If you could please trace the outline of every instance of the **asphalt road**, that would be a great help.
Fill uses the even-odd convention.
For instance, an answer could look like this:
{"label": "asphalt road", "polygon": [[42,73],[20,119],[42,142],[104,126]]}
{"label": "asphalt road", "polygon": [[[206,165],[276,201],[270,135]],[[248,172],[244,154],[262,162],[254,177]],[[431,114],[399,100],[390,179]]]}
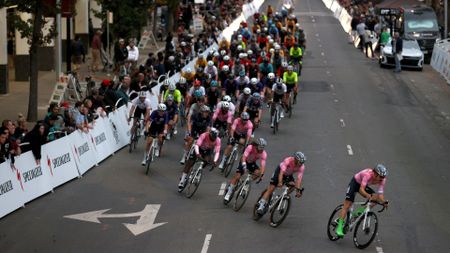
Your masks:
{"label": "asphalt road", "polygon": [[[354,247],[350,236],[337,242],[329,241],[326,234],[327,221],[331,212],[343,199],[348,182],[357,171],[380,162],[386,164],[390,170],[385,193],[391,204],[388,211],[379,215],[380,224],[377,238],[365,252],[447,252],[450,247],[450,197],[446,192],[449,181],[450,145],[445,133],[430,115],[430,109],[404,80],[406,75],[414,75],[418,83],[426,81],[426,77],[415,72],[396,75],[389,70],[381,69],[346,42],[347,38],[338,23],[319,0],[296,1],[297,11],[308,37],[308,45],[301,82],[302,91],[292,118],[283,120],[276,136],[271,134],[267,117],[256,134],[268,140],[268,169],[264,182],[254,186],[246,205],[237,213],[222,204],[222,196],[218,195],[225,178],[216,171],[206,173],[198,191],[191,200],[178,194],[176,190],[181,168],[178,162],[182,149],[181,135],[166,145],[165,151],[146,177],[141,162],[142,152],[130,153],[124,149],[89,172],[82,178],[73,181],[0,220],[0,252],[201,252],[206,238],[210,238],[208,252],[361,252]],[[297,150],[302,150],[308,157],[304,179],[305,193],[300,200],[294,199],[292,208],[285,222],[278,229],[270,228],[267,216],[257,222],[251,220],[251,209],[259,194],[268,183],[270,174],[281,159]],[[109,209],[108,214],[140,212],[148,204],[161,204],[155,223],[167,223],[135,237],[122,223],[136,223],[136,218],[102,218],[98,224],[63,218],[63,216],[98,210]],[[264,11],[267,4],[279,7],[279,1],[270,0],[263,5]],[[353,154],[349,155],[349,144]]]}

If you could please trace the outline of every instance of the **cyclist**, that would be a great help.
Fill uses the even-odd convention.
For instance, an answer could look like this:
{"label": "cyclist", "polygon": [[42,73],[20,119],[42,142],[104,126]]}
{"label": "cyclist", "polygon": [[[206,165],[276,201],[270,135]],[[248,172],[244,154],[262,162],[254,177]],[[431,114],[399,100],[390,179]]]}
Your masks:
{"label": "cyclist", "polygon": [[[282,187],[284,182],[290,185],[295,182],[295,187],[297,190],[296,197],[298,198],[302,196],[301,189],[302,179],[305,168],[304,164],[306,160],[305,155],[299,151],[294,153],[294,155],[286,158],[279,165],[276,169],[271,178],[270,183],[267,189],[258,203],[259,207],[258,206],[257,212],[262,215],[265,210],[265,206],[276,187]],[[296,182],[292,174],[297,173],[297,180]]]}
{"label": "cyclist", "polygon": [[237,82],[233,73],[229,73],[228,77],[222,85],[222,94],[223,96],[227,95],[232,96],[235,94],[237,85]]}
{"label": "cyclist", "polygon": [[236,78],[236,83],[237,81],[236,88],[235,98],[237,98],[244,88],[247,87],[250,81],[244,70],[239,73],[239,77]]}
{"label": "cyclist", "polygon": [[192,71],[192,70],[189,66],[188,68],[187,66],[186,71],[183,71],[181,76],[184,77],[189,85],[193,85],[191,84],[193,83],[195,79],[196,73]]}
{"label": "cyclist", "polygon": [[224,102],[227,102],[229,105],[229,109],[233,116],[235,113],[235,109],[236,109],[234,104],[231,101],[231,97],[227,95],[225,95],[224,97],[223,95],[222,101],[217,104],[216,109],[217,110],[221,109],[222,106]]}
{"label": "cyclist", "polygon": [[158,138],[158,145],[156,148],[155,153],[156,157],[159,157],[162,148],[164,136],[167,134],[168,124],[169,119],[168,114],[165,109],[167,109],[165,104],[159,104],[156,110],[152,112],[147,122],[145,132],[145,136],[147,136],[146,148],[145,149],[144,159],[141,164],[145,166],[147,158],[147,155],[154,138]]}
{"label": "cyclist", "polygon": [[218,168],[223,171],[224,165],[228,155],[229,155],[234,144],[237,142],[243,145],[250,142],[251,135],[253,127],[252,123],[249,119],[251,118],[247,112],[242,112],[240,118],[236,118],[233,122],[230,132],[229,136],[230,136],[227,146],[224,151],[224,156],[223,154],[222,160]]}
{"label": "cyclist", "polygon": [[188,107],[194,103],[198,97],[203,97],[206,95],[206,91],[204,87],[202,85],[201,87],[201,82],[198,80],[197,79],[194,83],[194,84],[189,90],[187,93],[187,100],[186,104]]}
{"label": "cyclist", "polygon": [[176,84],[172,83],[170,83],[167,90],[165,91],[164,96],[164,102],[170,94],[171,95],[173,96],[173,99],[178,106],[180,106],[181,101],[182,97],[180,90],[179,91],[176,87]]}
{"label": "cyclist", "polygon": [[272,64],[269,61],[269,56],[268,58],[267,56],[263,58],[263,62],[259,64],[259,79],[261,79],[265,77],[270,73],[273,73],[274,71]]}
{"label": "cyclist", "polygon": [[200,108],[199,112],[191,114],[191,112],[188,117],[187,130],[185,139],[185,143],[184,152],[180,163],[183,164],[185,163],[185,157],[191,147],[192,144],[195,138],[196,140],[200,134],[205,132],[205,131],[209,130],[211,124],[211,120],[210,111],[209,107],[203,104]]}
{"label": "cyclist", "polygon": [[182,77],[180,77],[179,81],[176,85],[176,90],[180,91],[181,99],[182,100],[186,97],[188,89],[188,86],[186,78]]}
{"label": "cyclist", "polygon": [[[357,192],[365,198],[376,201],[378,200],[382,202],[385,207],[388,203],[384,200],[384,187],[386,183],[386,176],[388,175],[388,171],[386,167],[382,164],[378,164],[373,168],[368,168],[361,171],[354,175],[351,180],[349,184],[347,189],[346,196],[340,215],[338,222],[338,226],[336,230],[337,236],[342,237],[344,236],[343,228],[344,220],[347,214],[348,210],[354,201],[355,195]],[[368,185],[378,185],[378,194],[375,193]]]}
{"label": "cyclist", "polygon": [[247,87],[250,88],[252,94],[256,92],[256,93],[260,93],[261,97],[262,96],[265,94],[263,93],[264,85],[256,78],[252,78],[250,81],[250,85]]}
{"label": "cyclist", "polygon": [[[217,138],[219,133],[217,129],[211,128],[210,130],[201,134],[198,139],[194,147],[195,151],[195,156],[200,157],[210,163],[212,159],[213,166],[216,166],[220,153],[221,142],[220,138]],[[179,191],[182,191],[184,187],[186,182],[187,176],[195,162],[195,157],[191,156],[185,166],[182,175],[181,179],[178,185]],[[215,158],[211,159],[213,152],[215,153],[214,157]]]}
{"label": "cyclist", "polygon": [[197,70],[200,66],[202,70],[206,67],[207,63],[207,62],[203,54],[199,54],[194,66]]}
{"label": "cyclist", "polygon": [[143,115],[144,117],[144,123],[148,118],[150,114],[151,108],[151,104],[150,100],[145,96],[147,95],[146,91],[140,91],[138,97],[137,97],[133,100],[132,101],[132,106],[129,112],[128,122],[131,122],[130,121],[133,116],[133,124],[131,132],[134,133],[136,125],[139,119],[140,120]]}
{"label": "cyclist", "polygon": [[168,133],[166,137],[167,140],[170,140],[172,128],[173,130],[173,134],[177,134],[176,126],[178,121],[179,108],[177,104],[174,102],[174,98],[173,96],[169,94],[166,99],[165,104],[167,108],[168,120],[169,118],[168,127]]}
{"label": "cyclist", "polygon": [[286,72],[284,72],[283,77],[283,81],[286,85],[287,87],[287,91],[285,95],[286,97],[286,101],[288,101],[290,96],[290,92],[293,91],[294,95],[294,100],[295,100],[298,90],[298,77],[297,73],[293,71],[293,66],[291,65],[289,65]]}
{"label": "cyclist", "polygon": [[227,78],[230,73],[230,69],[228,65],[223,65],[220,72],[219,71],[218,80],[220,84],[220,86],[224,86],[225,82]]}
{"label": "cyclist", "polygon": [[212,79],[211,85],[206,91],[206,97],[207,105],[211,108],[209,109],[214,110],[221,96],[221,91],[219,90],[217,81],[213,80]]}
{"label": "cyclist", "polygon": [[[226,195],[224,196],[224,200],[227,204],[229,202],[234,191],[236,184],[248,168],[249,173],[254,174],[253,179],[255,179],[259,176],[261,180],[264,174],[266,164],[267,154],[265,148],[267,144],[266,139],[260,138],[252,141],[251,145],[247,146],[242,156],[240,165],[237,169],[235,176],[230,180],[229,186]],[[256,163],[259,159],[261,167],[259,167]]]}
{"label": "cyclist", "polygon": [[239,96],[237,100],[237,104],[236,106],[238,110],[237,112],[240,113],[244,111],[244,108],[246,104],[248,99],[251,97],[251,89],[247,87],[245,89],[244,87],[243,93],[239,95]]}
{"label": "cyclist", "polygon": [[[287,103],[285,95],[287,92],[287,88],[285,84],[283,83],[281,79],[277,82],[277,83],[273,85],[272,89],[273,93],[273,100],[274,104],[281,102],[284,109],[285,111],[287,107]],[[280,115],[281,118],[284,118],[284,115],[283,110],[281,110]],[[273,121],[271,124],[271,128],[273,128]]]}
{"label": "cyclist", "polygon": [[222,104],[221,108],[216,110],[212,116],[213,126],[220,131],[223,130],[224,132],[228,130],[233,120],[233,115],[229,109],[230,109],[230,105],[229,103],[224,101],[224,102],[220,103]]}
{"label": "cyclist", "polygon": [[248,113],[253,124],[254,128],[258,128],[260,121],[262,117],[262,105],[261,96],[259,93],[255,92],[247,101],[246,105],[244,108],[244,112]]}
{"label": "cyclist", "polygon": [[212,60],[210,60],[209,62],[208,60],[207,66],[204,70],[204,73],[207,77],[209,74],[211,78],[217,81],[218,71]]}
{"label": "cyclist", "polygon": [[266,101],[269,107],[271,102],[272,96],[272,90],[273,84],[277,83],[276,82],[274,73],[269,73],[267,76],[267,78],[262,79],[264,84],[264,91],[265,103]]}
{"label": "cyclist", "polygon": [[300,72],[300,67],[302,63],[302,61],[301,63],[303,53],[301,48],[300,48],[298,43],[295,43],[293,47],[291,47],[289,53],[290,63],[294,65],[294,66],[296,65],[299,67],[295,70],[299,72]]}
{"label": "cyclist", "polygon": [[158,101],[158,103],[162,103],[164,99],[164,95],[165,93],[168,89],[170,84],[170,80],[168,79],[166,79],[166,81],[165,79],[160,87]]}

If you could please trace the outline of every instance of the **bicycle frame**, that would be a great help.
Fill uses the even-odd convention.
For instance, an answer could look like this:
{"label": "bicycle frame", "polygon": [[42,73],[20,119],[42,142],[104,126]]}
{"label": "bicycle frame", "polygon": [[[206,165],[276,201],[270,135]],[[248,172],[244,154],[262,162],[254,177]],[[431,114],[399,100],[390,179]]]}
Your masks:
{"label": "bicycle frame", "polygon": [[[279,199],[283,199],[285,196],[289,194],[289,190],[291,187],[284,185],[283,188],[282,194],[280,195],[276,195],[272,197],[273,200],[271,202],[269,206],[269,211],[272,211],[275,206],[275,205]],[[279,210],[281,207],[282,200],[281,202],[280,200],[276,209]]]}
{"label": "bicycle frame", "polygon": [[356,219],[349,221],[348,228],[349,231],[351,231],[358,222],[360,219],[364,218],[363,225],[363,230],[365,230],[367,222],[367,215],[371,210],[371,206],[376,204],[374,204],[366,201],[367,202],[354,202],[352,205],[349,209],[348,214],[350,218],[354,218],[354,208],[352,208],[356,205],[366,205],[365,209],[364,209],[363,213],[357,216]]}

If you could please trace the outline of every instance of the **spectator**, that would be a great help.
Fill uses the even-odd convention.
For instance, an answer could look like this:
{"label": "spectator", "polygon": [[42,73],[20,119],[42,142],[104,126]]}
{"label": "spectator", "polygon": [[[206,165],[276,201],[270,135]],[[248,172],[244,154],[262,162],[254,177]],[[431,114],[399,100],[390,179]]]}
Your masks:
{"label": "spectator", "polygon": [[361,18],[359,23],[356,28],[357,30],[358,35],[360,40],[358,47],[359,48],[360,48],[362,52],[364,49],[365,42],[364,41],[364,37],[365,31],[367,27],[365,23],[365,19],[363,18]]}
{"label": "spectator", "polygon": [[114,52],[115,72],[119,71],[119,70],[124,63],[125,61],[128,57],[128,51],[126,45],[125,47],[125,42],[123,38],[119,39],[118,43],[115,47]]}
{"label": "spectator", "polygon": [[400,73],[401,71],[401,61],[403,58],[402,59],[403,40],[400,36],[398,32],[395,32],[394,35],[394,39],[391,41],[392,45],[392,50],[394,55],[395,63],[395,68],[394,72],[396,73]]}
{"label": "spectator", "polygon": [[14,164],[14,156],[12,150],[12,146],[8,139],[8,133],[4,127],[0,128],[0,163],[2,163],[6,161],[7,159],[11,159],[11,163]]}
{"label": "spectator", "polygon": [[380,49],[381,51],[383,47],[389,42],[390,36],[389,31],[388,33],[388,28],[386,27],[385,26],[382,30],[380,37]]}
{"label": "spectator", "polygon": [[173,36],[171,32],[169,32],[166,38],[166,42],[165,49],[166,54],[169,54],[174,51],[173,41],[171,40],[173,40]]}
{"label": "spectator", "polygon": [[[47,130],[46,125],[43,121],[38,121],[37,123],[31,131],[25,136],[24,141],[30,143],[28,151],[29,150],[31,150],[35,159],[36,163],[36,164],[40,164],[41,156],[41,146],[46,143],[47,139]],[[53,116],[52,119],[54,119]]]}
{"label": "spectator", "polygon": [[128,52],[128,54],[127,61],[130,62],[132,71],[133,70],[136,69],[138,58],[139,60],[139,50],[135,45],[135,40],[136,39],[133,38],[129,39],[129,44],[126,48]]}
{"label": "spectator", "polygon": [[118,107],[125,105],[129,102],[129,98],[127,94],[129,87],[127,83],[123,82],[116,91],[116,97],[117,95],[118,99],[122,99],[121,100],[117,106]]}
{"label": "spectator", "polygon": [[85,62],[85,49],[82,41],[81,40],[79,35],[76,35],[74,40],[71,45],[72,55],[73,70],[76,72],[77,71],[80,69],[80,65]]}
{"label": "spectator", "polygon": [[369,56],[368,49],[370,49],[371,53],[371,58],[375,58],[374,55],[372,39],[374,38],[373,32],[368,29],[366,29],[364,35],[364,45],[366,53],[366,57],[370,58]]}
{"label": "spectator", "polygon": [[137,78],[133,80],[130,87],[131,87],[131,90],[138,92],[145,88],[146,88],[147,83],[145,79],[145,75],[142,73],[138,73]]}
{"label": "spectator", "polygon": [[92,40],[91,46],[92,52],[92,65],[91,67],[94,72],[99,70],[99,66],[101,65],[101,50],[102,46],[101,37],[102,31],[98,29]]}
{"label": "spectator", "polygon": [[25,134],[28,133],[28,129],[26,124],[26,120],[23,114],[19,113],[16,125],[15,137],[18,139],[22,139]]}
{"label": "spectator", "polygon": [[59,114],[60,110],[60,108],[58,104],[54,102],[52,102],[47,110],[47,114],[45,118],[44,119],[44,123],[48,125],[46,126],[49,126],[49,121],[50,117],[54,115],[55,116]]}
{"label": "spectator", "polygon": [[358,23],[359,25],[359,18],[355,15],[353,15],[353,17],[351,21],[351,32],[349,40],[349,43],[353,43],[354,37],[355,39],[358,34],[357,29],[357,27]]}

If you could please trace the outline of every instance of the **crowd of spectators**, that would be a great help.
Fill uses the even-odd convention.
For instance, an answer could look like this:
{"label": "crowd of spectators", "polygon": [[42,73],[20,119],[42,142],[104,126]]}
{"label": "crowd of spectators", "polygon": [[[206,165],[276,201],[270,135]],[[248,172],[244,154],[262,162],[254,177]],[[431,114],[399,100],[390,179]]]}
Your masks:
{"label": "crowd of spectators", "polygon": [[[37,122],[30,132],[25,119],[21,113],[16,120],[4,120],[0,129],[0,164],[9,159],[14,164],[14,156],[31,150],[38,164],[41,158],[41,145],[66,135],[76,130],[88,132],[92,129],[92,122],[99,117],[105,117],[107,113],[137,97],[138,91],[149,90],[156,85],[158,78],[162,75],[172,75],[180,70],[192,59],[214,43],[218,43],[217,38],[222,30],[228,26],[242,11],[242,5],[252,1],[246,0],[206,0],[204,4],[193,4],[193,0],[182,1],[177,14],[177,28],[175,36],[169,32],[166,37],[166,43],[164,51],[155,53],[151,52],[143,64],[138,65],[139,51],[134,38],[129,38],[127,44],[124,38],[119,39],[114,48],[114,59],[115,73],[118,78],[114,80],[104,80],[98,85],[93,85],[86,98],[71,105],[67,102],[50,104],[44,119]],[[100,31],[92,39],[96,42],[92,51],[94,60],[93,67],[95,71],[99,70],[101,65],[99,52],[101,48]],[[203,20],[203,30],[196,33],[192,30],[193,15],[200,15]],[[77,63],[84,60],[84,51],[78,56]]]}

